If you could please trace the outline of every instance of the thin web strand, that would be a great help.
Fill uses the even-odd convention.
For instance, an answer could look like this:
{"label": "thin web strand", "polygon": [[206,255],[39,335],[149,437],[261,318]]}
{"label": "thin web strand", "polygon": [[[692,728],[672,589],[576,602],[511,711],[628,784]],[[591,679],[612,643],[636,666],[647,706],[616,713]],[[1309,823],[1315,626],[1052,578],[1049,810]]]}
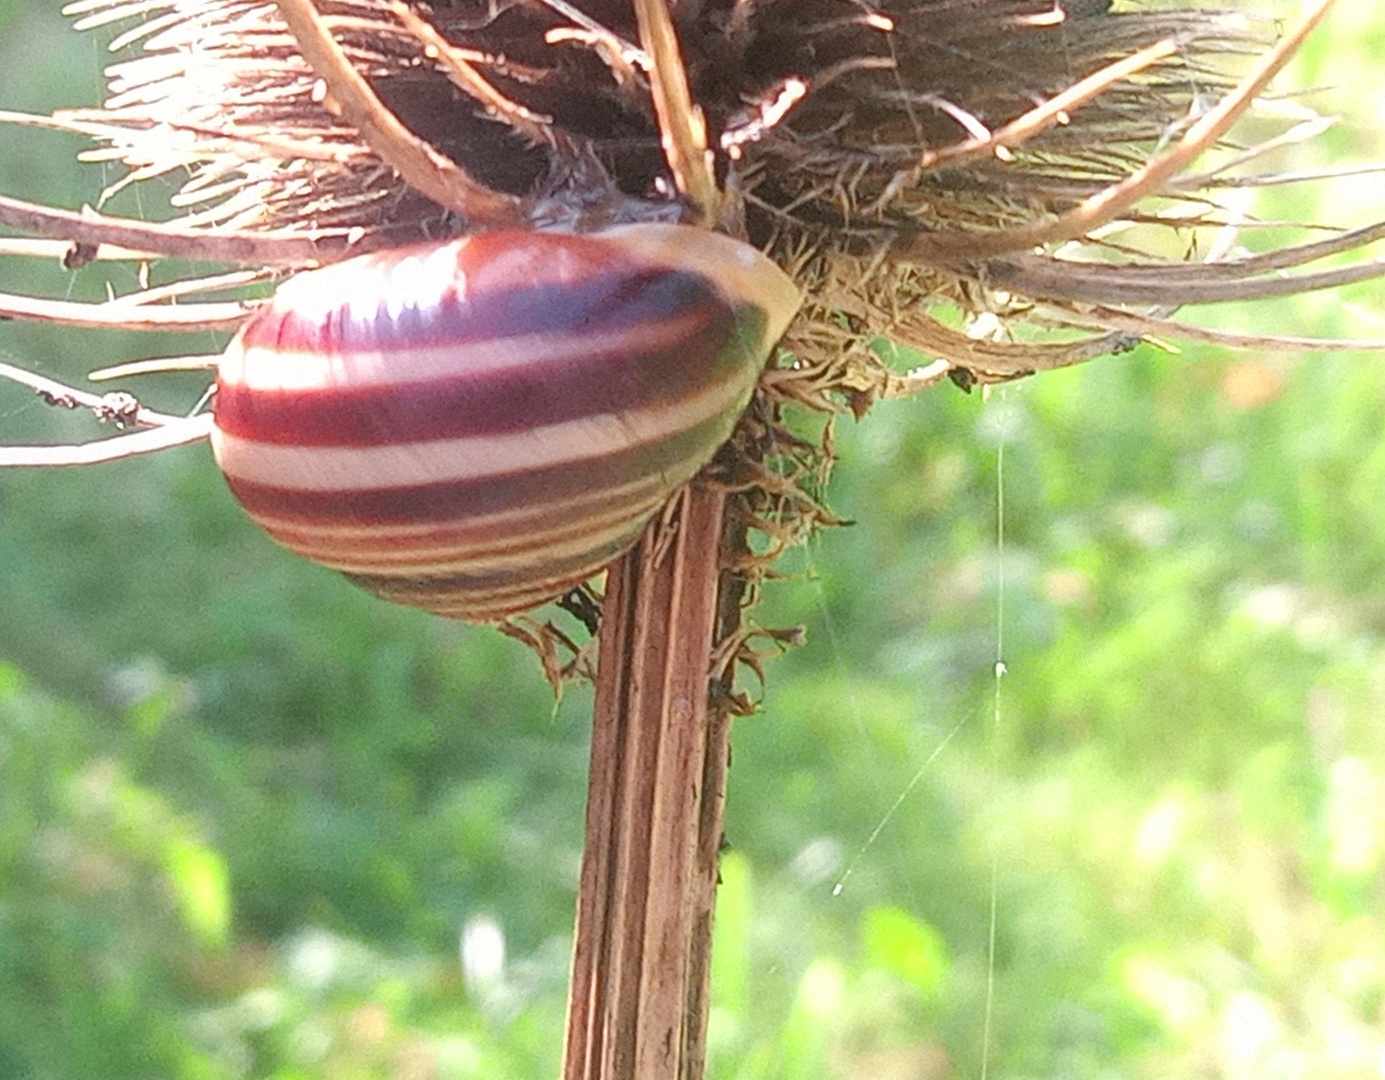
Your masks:
{"label": "thin web strand", "polygon": [[953,726],[912,777],[861,846],[842,875],[834,885],[832,891],[833,896],[839,896],[863,857],[872,846],[924,775],[966,723],[965,718]]}
{"label": "thin web strand", "polygon": [[[1007,669],[1004,659],[1005,604],[1006,596],[1005,537],[1005,503],[1004,472],[1006,439],[1003,424],[996,459],[996,553],[997,575],[995,631],[996,648],[993,675],[992,723],[990,735],[993,774],[997,764],[999,752],[999,733],[1002,717],[1002,681]],[[995,963],[998,905],[998,853],[992,851],[990,874],[986,992],[983,1019],[980,1078],[987,1080],[995,997]],[[1005,400],[1006,392],[1003,386],[1000,391],[1001,402]]]}

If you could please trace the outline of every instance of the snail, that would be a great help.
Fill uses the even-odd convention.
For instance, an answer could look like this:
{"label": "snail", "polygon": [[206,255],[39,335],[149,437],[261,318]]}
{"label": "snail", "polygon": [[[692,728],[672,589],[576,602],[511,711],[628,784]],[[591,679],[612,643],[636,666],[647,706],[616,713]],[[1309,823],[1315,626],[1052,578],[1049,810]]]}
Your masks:
{"label": "snail", "polygon": [[232,493],[258,525],[285,548],[339,571],[386,600],[473,622],[494,622],[558,597],[629,548],[672,492],[708,463],[745,409],[766,360],[800,305],[796,285],[760,251],[727,236],[688,226],[640,223],[586,235],[530,230],[486,231],[424,246],[363,255],[291,278],[240,330],[217,362],[211,446]]}

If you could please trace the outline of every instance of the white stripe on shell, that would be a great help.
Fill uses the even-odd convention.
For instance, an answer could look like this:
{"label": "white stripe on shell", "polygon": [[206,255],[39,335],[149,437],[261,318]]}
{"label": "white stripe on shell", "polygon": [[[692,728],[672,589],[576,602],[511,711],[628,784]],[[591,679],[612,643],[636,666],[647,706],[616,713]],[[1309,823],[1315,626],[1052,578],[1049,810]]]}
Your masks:
{"label": "white stripe on shell", "polygon": [[[401,488],[484,479],[578,463],[657,444],[721,415],[730,421],[748,401],[752,385],[718,384],[690,397],[620,414],[607,413],[511,433],[365,447],[299,447],[246,440],[213,428],[211,442],[218,465],[230,479],[308,492],[349,492],[355,490]],[[686,478],[682,475],[670,479],[670,487]]]}

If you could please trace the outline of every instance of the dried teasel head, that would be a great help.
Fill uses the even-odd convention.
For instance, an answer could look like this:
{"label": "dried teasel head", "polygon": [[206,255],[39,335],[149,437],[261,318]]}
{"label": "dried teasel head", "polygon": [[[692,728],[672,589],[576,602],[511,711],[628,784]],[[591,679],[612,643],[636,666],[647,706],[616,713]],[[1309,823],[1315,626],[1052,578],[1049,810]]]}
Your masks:
{"label": "dried teasel head", "polygon": [[[101,244],[291,271],[367,251],[503,228],[595,232],[618,225],[661,223],[717,230],[768,253],[806,292],[806,303],[784,339],[789,360],[771,367],[719,467],[774,550],[831,516],[813,499],[828,453],[789,437],[776,418],[787,402],[830,413],[922,389],[949,375],[962,385],[1005,379],[1123,349],[1148,333],[1178,333],[1168,316],[1183,303],[1276,296],[1385,273],[1377,263],[1286,276],[1284,272],[1368,244],[1384,231],[1379,226],[1260,256],[1200,258],[1136,251],[1105,239],[1116,224],[1224,224],[1212,174],[1188,175],[1199,155],[1220,143],[1333,4],[1316,0],[1281,35],[1252,13],[1074,0],[803,0],[436,2],[275,0],[82,0],[68,7],[83,28],[116,27],[114,47],[130,56],[109,69],[110,96],[103,106],[37,121],[87,133],[102,145],[86,157],[125,163],[128,182],[186,174],[175,201],[184,216],[163,225],[76,216],[0,198],[0,222],[102,253]],[[27,298],[5,298],[0,312],[57,320],[235,326],[250,310],[235,303],[90,309]],[[1041,341],[967,335],[933,316],[938,303],[1061,331]],[[907,377],[894,373],[861,342],[888,335],[935,360]],[[0,449],[0,463],[81,460],[123,452],[113,447],[69,454]],[[205,436],[203,422],[165,423],[136,449]],[[1170,198],[1179,213],[1152,215],[1143,200]],[[1231,344],[1292,341],[1221,334]]]}

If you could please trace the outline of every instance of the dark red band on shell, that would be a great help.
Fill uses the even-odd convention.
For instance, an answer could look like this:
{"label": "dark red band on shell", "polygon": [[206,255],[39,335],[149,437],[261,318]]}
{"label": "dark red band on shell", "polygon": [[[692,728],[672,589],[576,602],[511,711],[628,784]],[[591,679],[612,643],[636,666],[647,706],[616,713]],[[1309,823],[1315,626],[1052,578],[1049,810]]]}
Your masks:
{"label": "dark red band on shell", "polygon": [[[739,329],[734,311],[703,296],[695,307],[676,316],[678,333],[671,337],[663,324],[629,326],[613,347],[582,356],[536,357],[532,362],[489,373],[460,367],[455,373],[425,380],[357,386],[344,383],[317,390],[270,392],[223,382],[216,403],[216,423],[222,431],[245,438],[288,445],[365,446],[397,442],[402,431],[417,441],[506,432],[558,423],[600,413],[619,413],[689,396],[735,374],[747,361],[734,342],[760,338],[760,327]],[[497,353],[510,346],[510,338],[491,343]],[[659,341],[658,347],[640,347],[648,337]],[[757,312],[745,314],[746,321],[763,321]]]}
{"label": "dark red band on shell", "polygon": [[[378,287],[382,296],[399,296],[396,310],[342,296],[326,316],[305,317],[293,309],[274,309],[248,326],[242,339],[248,347],[263,347],[281,352],[346,353],[490,341],[519,333],[569,332],[575,325],[591,332],[657,320],[693,305],[723,301],[705,279],[673,270],[592,268],[592,278],[574,280],[573,271],[588,268],[592,260],[563,258],[571,244],[592,245],[590,237],[545,236],[545,248],[561,239],[556,268],[552,263],[536,268],[549,273],[525,280],[468,270],[471,259],[457,259],[456,273],[465,277],[465,291],[450,286],[420,307],[410,303],[404,292],[413,282],[388,273],[387,255],[364,256],[380,267],[379,273],[361,275],[362,283]],[[446,265],[440,262],[427,268],[428,275],[438,274]],[[465,255],[478,245],[474,237],[462,250]]]}

